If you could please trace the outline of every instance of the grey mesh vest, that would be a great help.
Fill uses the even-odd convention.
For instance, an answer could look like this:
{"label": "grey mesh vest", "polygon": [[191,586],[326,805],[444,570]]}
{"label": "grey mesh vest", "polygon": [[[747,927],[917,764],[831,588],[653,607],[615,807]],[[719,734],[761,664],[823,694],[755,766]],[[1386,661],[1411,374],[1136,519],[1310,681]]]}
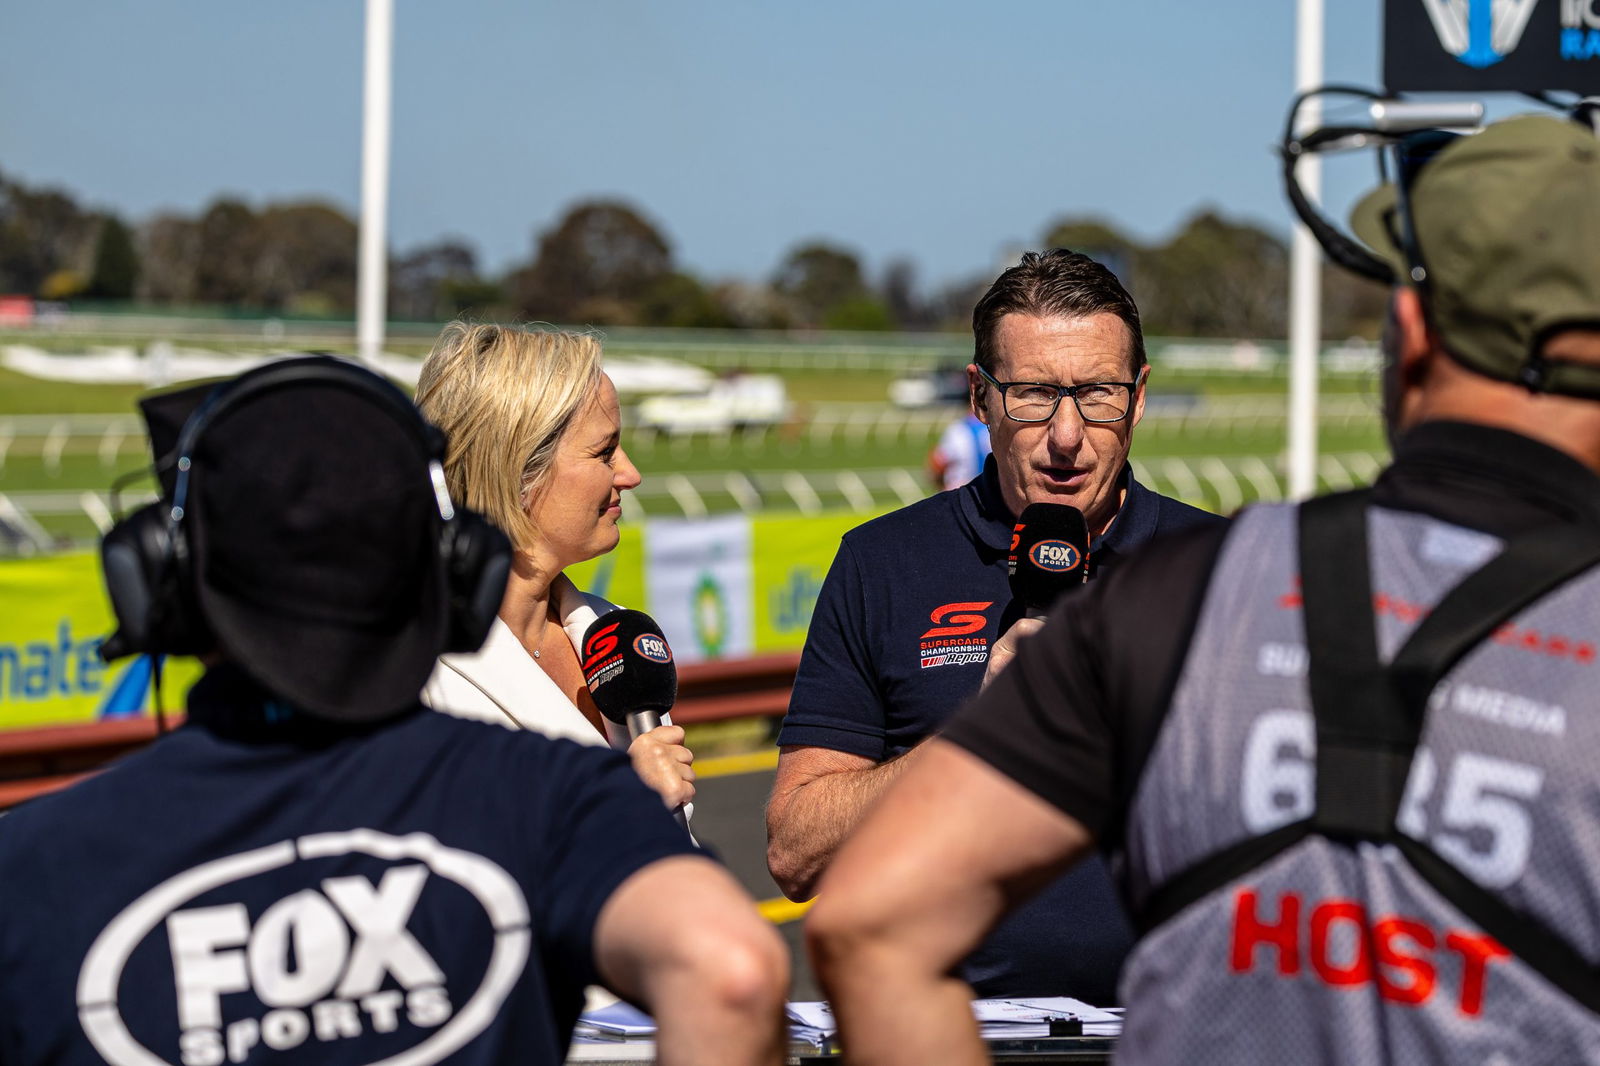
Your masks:
{"label": "grey mesh vest", "polygon": [[[1312,834],[1155,927],[1129,957],[1122,989],[1129,1011],[1119,1062],[1427,1063],[1600,1063],[1600,1018],[1484,932],[1427,881],[1394,844],[1336,843]],[[1432,689],[1393,825],[1496,899],[1551,930],[1590,968],[1600,959],[1600,669],[1593,640],[1600,573],[1592,568],[1522,609],[1462,657]],[[1222,550],[1166,717],[1132,799],[1120,871],[1136,912],[1177,876],[1217,853],[1314,815],[1317,747],[1300,592],[1295,507],[1252,508],[1237,519]],[[1502,540],[1420,515],[1373,508],[1366,517],[1378,657],[1387,662],[1449,591],[1502,551]]]}

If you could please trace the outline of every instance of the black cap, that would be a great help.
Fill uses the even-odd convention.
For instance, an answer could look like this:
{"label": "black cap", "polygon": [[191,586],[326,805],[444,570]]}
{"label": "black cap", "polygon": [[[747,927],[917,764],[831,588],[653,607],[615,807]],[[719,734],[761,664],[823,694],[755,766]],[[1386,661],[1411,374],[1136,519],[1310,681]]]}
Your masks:
{"label": "black cap", "polygon": [[[184,529],[188,540],[195,601],[224,655],[265,687],[311,714],[349,722],[376,721],[413,706],[449,635],[448,598],[439,544],[443,521],[429,466],[436,437],[402,392],[383,379],[349,362],[315,358],[275,364],[220,386],[234,389],[258,374],[275,372],[274,383],[235,403],[218,404],[193,447]],[[303,380],[283,371],[295,363],[312,368]],[[151,420],[158,457],[164,435]],[[169,416],[177,409],[169,399],[162,411]]]}

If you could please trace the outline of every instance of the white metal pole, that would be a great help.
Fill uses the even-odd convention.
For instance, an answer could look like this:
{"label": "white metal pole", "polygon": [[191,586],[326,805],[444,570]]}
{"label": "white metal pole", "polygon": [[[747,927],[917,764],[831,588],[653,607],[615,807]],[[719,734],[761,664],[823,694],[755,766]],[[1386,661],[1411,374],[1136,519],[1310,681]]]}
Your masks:
{"label": "white metal pole", "polygon": [[[1318,354],[1320,343],[1320,249],[1307,228],[1296,220],[1291,246],[1289,327],[1290,335],[1288,438],[1288,488],[1291,499],[1303,499],[1315,494],[1317,459]],[[1323,82],[1324,0],[1298,0],[1295,83],[1297,93],[1316,87]],[[1321,162],[1314,154],[1302,159],[1296,171],[1306,197],[1314,206],[1321,202]],[[1301,109],[1302,131],[1320,125],[1321,103],[1313,98]]]}
{"label": "white metal pole", "polygon": [[387,275],[386,246],[386,223],[390,143],[391,71],[393,0],[366,0],[366,15],[361,194],[360,211],[357,310],[358,357],[367,365],[375,368],[384,343]]}

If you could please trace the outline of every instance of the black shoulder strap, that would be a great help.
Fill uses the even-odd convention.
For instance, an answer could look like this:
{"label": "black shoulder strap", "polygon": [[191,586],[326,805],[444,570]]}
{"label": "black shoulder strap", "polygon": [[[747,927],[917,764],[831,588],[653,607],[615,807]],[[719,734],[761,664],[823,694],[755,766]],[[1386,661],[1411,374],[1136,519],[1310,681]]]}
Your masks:
{"label": "black shoulder strap", "polygon": [[1309,500],[1299,510],[1299,548],[1305,643],[1309,660],[1308,684],[1316,726],[1317,748],[1316,797],[1311,829],[1332,839],[1374,838],[1386,834],[1398,809],[1422,721],[1406,715],[1391,679],[1379,663],[1367,523],[1370,489]]}
{"label": "black shoulder strap", "polygon": [[1249,837],[1201,860],[1156,887],[1139,908],[1134,918],[1141,935],[1146,935],[1196,902],[1242,879],[1252,871],[1264,865],[1311,834],[1310,820],[1299,820],[1258,836]]}
{"label": "black shoulder strap", "polygon": [[1568,525],[1546,528],[1513,539],[1498,556],[1457,585],[1422,621],[1386,668],[1379,660],[1367,533],[1368,489],[1309,501],[1299,511],[1301,579],[1311,695],[1317,733],[1316,807],[1313,817],[1246,840],[1200,861],[1159,887],[1139,913],[1139,925],[1147,932],[1204,896],[1238,880],[1313,833],[1338,841],[1394,842],[1421,876],[1480,928],[1583,1005],[1600,1013],[1600,975],[1558,935],[1515,911],[1422,844],[1397,832],[1395,819],[1434,685],[1467,653],[1519,611],[1600,562],[1600,531]]}
{"label": "black shoulder strap", "polygon": [[1575,577],[1600,564],[1600,531],[1587,526],[1563,525],[1541,529],[1512,539],[1503,551],[1482,568],[1467,577],[1438,604],[1397,653],[1389,668],[1400,696],[1408,705],[1424,707],[1435,684],[1467,653],[1517,613]]}

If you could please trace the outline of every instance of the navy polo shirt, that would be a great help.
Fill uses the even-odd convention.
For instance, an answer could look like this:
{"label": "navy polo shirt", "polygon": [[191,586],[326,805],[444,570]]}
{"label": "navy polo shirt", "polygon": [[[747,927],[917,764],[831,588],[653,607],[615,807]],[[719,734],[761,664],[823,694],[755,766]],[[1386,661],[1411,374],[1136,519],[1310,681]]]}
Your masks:
{"label": "navy polo shirt", "polygon": [[694,848],[620,754],[418,709],[377,727],[354,729],[303,719],[225,667],[211,672],[191,691],[188,723],[169,736],[83,784],[0,817],[0,1064],[220,1066],[238,1062],[369,1063],[401,1057],[413,1063],[552,1064],[562,1062],[586,984],[597,979],[591,940],[597,913],[621,882],[650,862]]}
{"label": "navy polo shirt", "polygon": [[[1014,520],[1000,493],[996,463],[991,457],[975,480],[863,524],[845,535],[818,597],[788,709],[778,737],[779,745],[823,747],[882,761],[901,755],[935,731],[980,688],[991,645],[1023,611],[1012,599],[1006,564]],[[1103,865],[1098,859],[1081,865],[1004,922],[968,962],[965,974],[981,996],[1068,994],[1102,1005],[1115,1002],[1115,978],[1133,938]],[[1090,544],[1091,578],[1114,568],[1157,535],[1226,520],[1142,487],[1124,468],[1124,504],[1109,529]]]}

